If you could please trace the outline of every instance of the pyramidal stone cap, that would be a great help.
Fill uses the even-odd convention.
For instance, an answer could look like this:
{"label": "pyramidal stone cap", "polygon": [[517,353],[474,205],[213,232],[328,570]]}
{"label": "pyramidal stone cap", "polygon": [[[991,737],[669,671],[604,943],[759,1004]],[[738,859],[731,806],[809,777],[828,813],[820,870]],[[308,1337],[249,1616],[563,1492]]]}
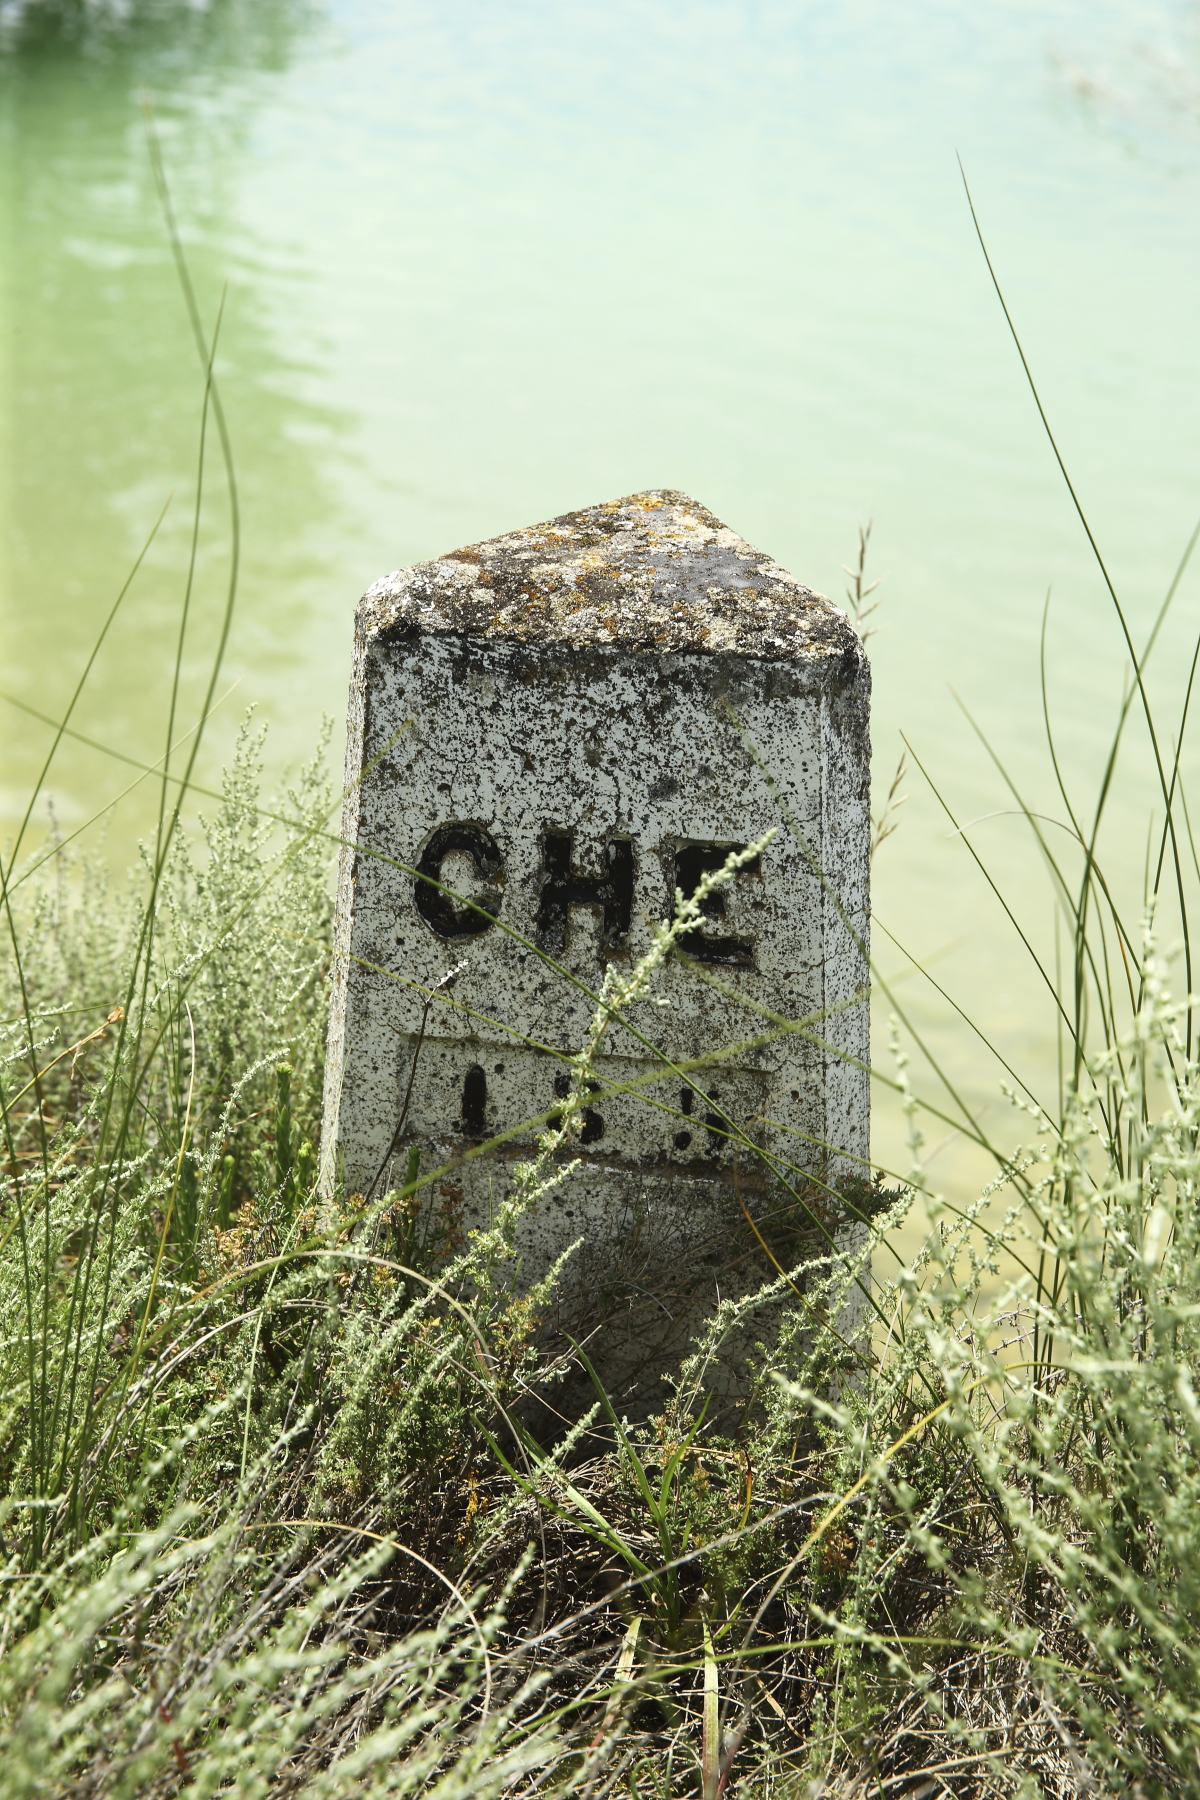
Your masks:
{"label": "pyramidal stone cap", "polygon": [[718,520],[708,509],[677,490],[662,489],[626,496],[463,548],[379,580],[368,590],[360,610],[360,628],[366,634],[449,633],[541,644],[641,646],[649,650],[720,652],[777,660],[842,657],[855,669],[862,658],[859,643],[844,614]]}
{"label": "pyramidal stone cap", "polygon": [[[511,1281],[524,1292],[565,1256],[549,1328],[583,1337],[607,1387],[644,1416],[718,1304],[754,1293],[778,1274],[745,1214],[783,1221],[780,1254],[795,1258],[795,1184],[811,1176],[826,1197],[869,1158],[866,975],[869,813],[868,662],[846,616],[684,494],[664,488],[609,501],[424,562],[378,581],[359,603],[350,700],[321,1163],[323,1183],[377,1198],[402,1185],[414,1152],[432,1183],[423,1230],[450,1244],[492,1218],[567,1085],[607,972],[626,975],[651,948],[657,925],[734,851],[769,842],[703,904],[703,915],[655,977],[654,1000],[604,1032],[570,1173],[517,1226]],[[747,1390],[746,1353],[775,1329],[760,1312],[738,1327],[710,1381],[734,1412]],[[776,1326],[792,1301],[773,1302]]]}

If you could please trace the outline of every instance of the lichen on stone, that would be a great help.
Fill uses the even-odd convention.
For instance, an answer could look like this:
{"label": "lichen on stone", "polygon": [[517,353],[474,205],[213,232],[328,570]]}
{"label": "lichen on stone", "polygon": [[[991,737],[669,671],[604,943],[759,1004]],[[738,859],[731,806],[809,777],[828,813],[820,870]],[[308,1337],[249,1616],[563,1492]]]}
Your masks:
{"label": "lichen on stone", "polygon": [[730,653],[771,660],[841,658],[843,668],[861,661],[861,646],[844,614],[682,492],[663,489],[625,496],[472,545],[392,574],[373,584],[360,605],[359,627],[366,639],[449,633],[528,644],[612,645],[677,652]]}

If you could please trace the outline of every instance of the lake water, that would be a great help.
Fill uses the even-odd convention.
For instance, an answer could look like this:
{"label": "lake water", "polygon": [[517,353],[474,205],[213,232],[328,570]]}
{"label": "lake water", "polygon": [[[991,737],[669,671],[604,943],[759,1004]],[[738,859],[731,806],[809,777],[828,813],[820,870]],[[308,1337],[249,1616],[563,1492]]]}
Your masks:
{"label": "lake water", "polygon": [[[189,535],[201,388],[146,150],[145,103],[152,107],[207,329],[228,283],[218,362],[238,466],[243,528],[242,589],[202,778],[212,780],[249,701],[270,721],[273,767],[305,754],[322,712],[342,715],[354,600],[383,571],[576,505],[658,484],[686,489],[816,587],[839,596],[859,524],[873,517],[869,572],[884,577],[875,656],[877,774],[886,789],[905,732],[962,822],[1012,804],[950,691],[953,687],[1041,808],[1057,815],[1043,744],[1037,669],[1043,599],[1052,590],[1048,661],[1061,754],[1073,780],[1089,789],[1121,688],[1120,640],[1110,606],[1039,424],[970,222],[956,151],[1056,432],[1138,635],[1144,634],[1200,508],[1200,242],[1200,12],[1182,0],[1013,0],[984,7],[934,0],[578,0],[218,0],[210,6],[42,7],[0,3],[0,238],[3,248],[2,804],[6,830],[21,813],[48,731],[13,701],[52,715],[65,703],[102,617],[169,494],[169,513],[100,658],[76,724],[94,743],[149,762],[159,755]],[[1011,928],[920,775],[876,864],[876,916],[1033,1076],[1053,1083],[1051,1013]],[[1007,1131],[995,1065],[879,931],[880,969],[992,1130]],[[1039,946],[1053,939],[1049,891],[1018,819],[997,817],[971,831]],[[63,750],[50,786],[59,827],[72,832],[133,779],[130,766],[76,741]],[[186,676],[193,706],[227,577],[225,524],[217,480],[202,534]],[[1109,834],[1114,877],[1137,903],[1149,800],[1135,759]],[[1156,666],[1165,702],[1178,695],[1200,600],[1200,568],[1184,584]],[[108,827],[109,855],[127,861],[152,804],[144,786],[124,799]],[[937,1181],[965,1191],[981,1164],[960,1138],[938,1150]],[[883,1106],[876,1153],[901,1162],[897,1120]]]}

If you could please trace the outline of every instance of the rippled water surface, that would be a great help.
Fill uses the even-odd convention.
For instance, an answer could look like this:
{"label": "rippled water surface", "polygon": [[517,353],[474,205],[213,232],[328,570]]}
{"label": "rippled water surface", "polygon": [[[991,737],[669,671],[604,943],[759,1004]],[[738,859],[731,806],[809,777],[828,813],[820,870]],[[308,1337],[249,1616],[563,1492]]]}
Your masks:
{"label": "rippled water surface", "polygon": [[[151,174],[144,116],[152,108],[207,330],[225,297],[217,361],[240,478],[241,592],[202,776],[210,781],[250,700],[270,723],[274,765],[306,753],[322,712],[342,715],[353,602],[371,579],[406,562],[595,500],[658,484],[685,488],[815,586],[838,596],[860,523],[874,519],[869,560],[883,580],[875,659],[877,776],[886,790],[905,732],[960,824],[1013,805],[951,688],[1041,809],[1062,815],[1047,774],[1037,670],[1043,602],[1051,590],[1047,661],[1063,766],[1086,791],[1122,688],[1116,620],[1031,401],[970,221],[956,151],[1059,441],[1137,636],[1143,637],[1199,510],[1200,12],[1182,1],[1018,0],[986,7],[909,0],[713,1],[373,0],[141,7],[107,14],[9,3],[0,54],[3,282],[3,816],[18,818],[49,734],[33,715],[62,709],[110,602],[169,495],[167,516],[97,662],[94,679],[50,784],[59,827],[71,832],[122,790],[159,754],[190,532],[202,384]],[[902,823],[876,861],[876,916],[1023,1065],[1053,1083],[1053,1035],[1044,993],[1002,911],[920,774],[909,775]],[[1016,819],[999,815],[969,833],[1038,946],[1053,955],[1049,893]],[[185,659],[194,709],[228,578],[228,523],[213,465]],[[998,1118],[997,1069],[917,976],[895,991],[973,1102]],[[1136,763],[1115,804],[1108,855],[1136,906],[1149,802]],[[1161,702],[1176,704],[1200,604],[1200,569],[1185,582],[1156,656]],[[152,806],[145,784],[124,799],[108,828],[111,856],[126,860]],[[950,1142],[936,1165],[952,1185],[971,1174],[963,1145]],[[878,931],[882,972],[903,975],[906,958]],[[884,1113],[879,1154],[902,1154]]]}

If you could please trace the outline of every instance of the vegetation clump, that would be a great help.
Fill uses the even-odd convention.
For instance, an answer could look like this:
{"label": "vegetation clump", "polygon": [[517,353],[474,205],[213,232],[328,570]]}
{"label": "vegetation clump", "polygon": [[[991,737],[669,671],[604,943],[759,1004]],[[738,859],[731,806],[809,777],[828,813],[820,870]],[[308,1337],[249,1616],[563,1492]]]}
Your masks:
{"label": "vegetation clump", "polygon": [[[1190,972],[1189,912],[1200,876],[1179,778],[1188,712],[1161,733],[1147,697],[1146,665],[1187,556],[1142,653],[1110,588],[1132,664],[1106,767],[1090,813],[1061,785],[1069,861],[1015,788],[1012,796],[1043,852],[1071,952],[1045,978],[1063,1049],[1054,1107],[1011,1076],[1021,1147],[993,1143],[947,1074],[933,1097],[912,1088],[899,1004],[894,1073],[873,1072],[909,1116],[911,1169],[834,1184],[821,1157],[765,1170],[780,1203],[755,1226],[775,1268],[763,1290],[717,1310],[654,1419],[631,1424],[578,1345],[548,1326],[557,1271],[522,1292],[509,1253],[521,1211],[570,1176],[606,1030],[653,989],[708,892],[762,845],[734,854],[660,925],[648,956],[599,991],[591,1029],[486,1231],[463,1231],[453,1170],[409,1161],[401,1188],[367,1196],[317,1185],[333,837],[322,755],[268,806],[259,799],[262,740],[248,727],[196,846],[179,829],[201,732],[180,768],[176,735],[188,613],[183,609],[155,834],[125,889],[54,841],[22,861],[24,829],[0,862],[0,1149],[0,1744],[6,1797],[528,1796],[1009,1797],[1200,1795],[1200,1066]],[[1136,922],[1124,917],[1096,848],[1122,742],[1139,715],[1151,749],[1158,823]],[[927,1189],[923,1118],[963,1131],[993,1158],[995,1177],[975,1204],[959,1208]],[[723,1430],[709,1420],[705,1379],[732,1333],[745,1340],[784,1298],[787,1323],[761,1333],[741,1422]],[[232,536],[228,598],[200,724],[210,711],[237,585],[237,493],[213,364],[166,205],[227,481]],[[908,1264],[885,1254],[916,1207],[929,1226]],[[568,1376],[595,1400],[547,1432]],[[823,1051],[819,1022],[766,1015],[763,1032],[802,1032]],[[726,1119],[740,1157],[764,1156],[747,1121]],[[1183,981],[1159,946],[1169,931],[1182,943]],[[864,623],[863,536],[851,603]],[[893,829],[898,774],[874,846]]]}
{"label": "vegetation clump", "polygon": [[[1025,1102],[1029,1144],[998,1171],[1007,1213],[939,1208],[919,1259],[889,1281],[878,1252],[914,1201],[914,1188],[854,1189],[868,1242],[838,1252],[800,1231],[772,1289],[801,1291],[791,1343],[764,1345],[753,1410],[732,1437],[707,1426],[703,1374],[735,1318],[717,1316],[658,1419],[631,1427],[604,1394],[554,1442],[535,1438],[524,1406],[588,1359],[540,1331],[540,1295],[514,1291],[503,1245],[522,1204],[569,1172],[602,1024],[651,984],[688,914],[663,927],[653,956],[598,1004],[596,1027],[493,1235],[457,1232],[445,1172],[410,1167],[406,1188],[374,1198],[316,1191],[316,1152],[330,918],[328,795],[319,759],[269,808],[258,799],[261,738],[246,728],[199,855],[181,845],[118,892],[55,845],[7,881],[4,1101],[6,1191],[0,1254],[4,1412],[0,1704],[8,1793],[115,1794],[605,1793],[1199,1793],[1200,1413],[1194,1388],[1200,1308],[1198,1068],[1150,928],[1137,947],[1136,1008],[1105,1050],[1081,1057],[1057,1122]],[[838,1322],[874,1248],[873,1327],[846,1341]],[[1019,1278],[999,1312],[982,1305],[1002,1254]]]}

